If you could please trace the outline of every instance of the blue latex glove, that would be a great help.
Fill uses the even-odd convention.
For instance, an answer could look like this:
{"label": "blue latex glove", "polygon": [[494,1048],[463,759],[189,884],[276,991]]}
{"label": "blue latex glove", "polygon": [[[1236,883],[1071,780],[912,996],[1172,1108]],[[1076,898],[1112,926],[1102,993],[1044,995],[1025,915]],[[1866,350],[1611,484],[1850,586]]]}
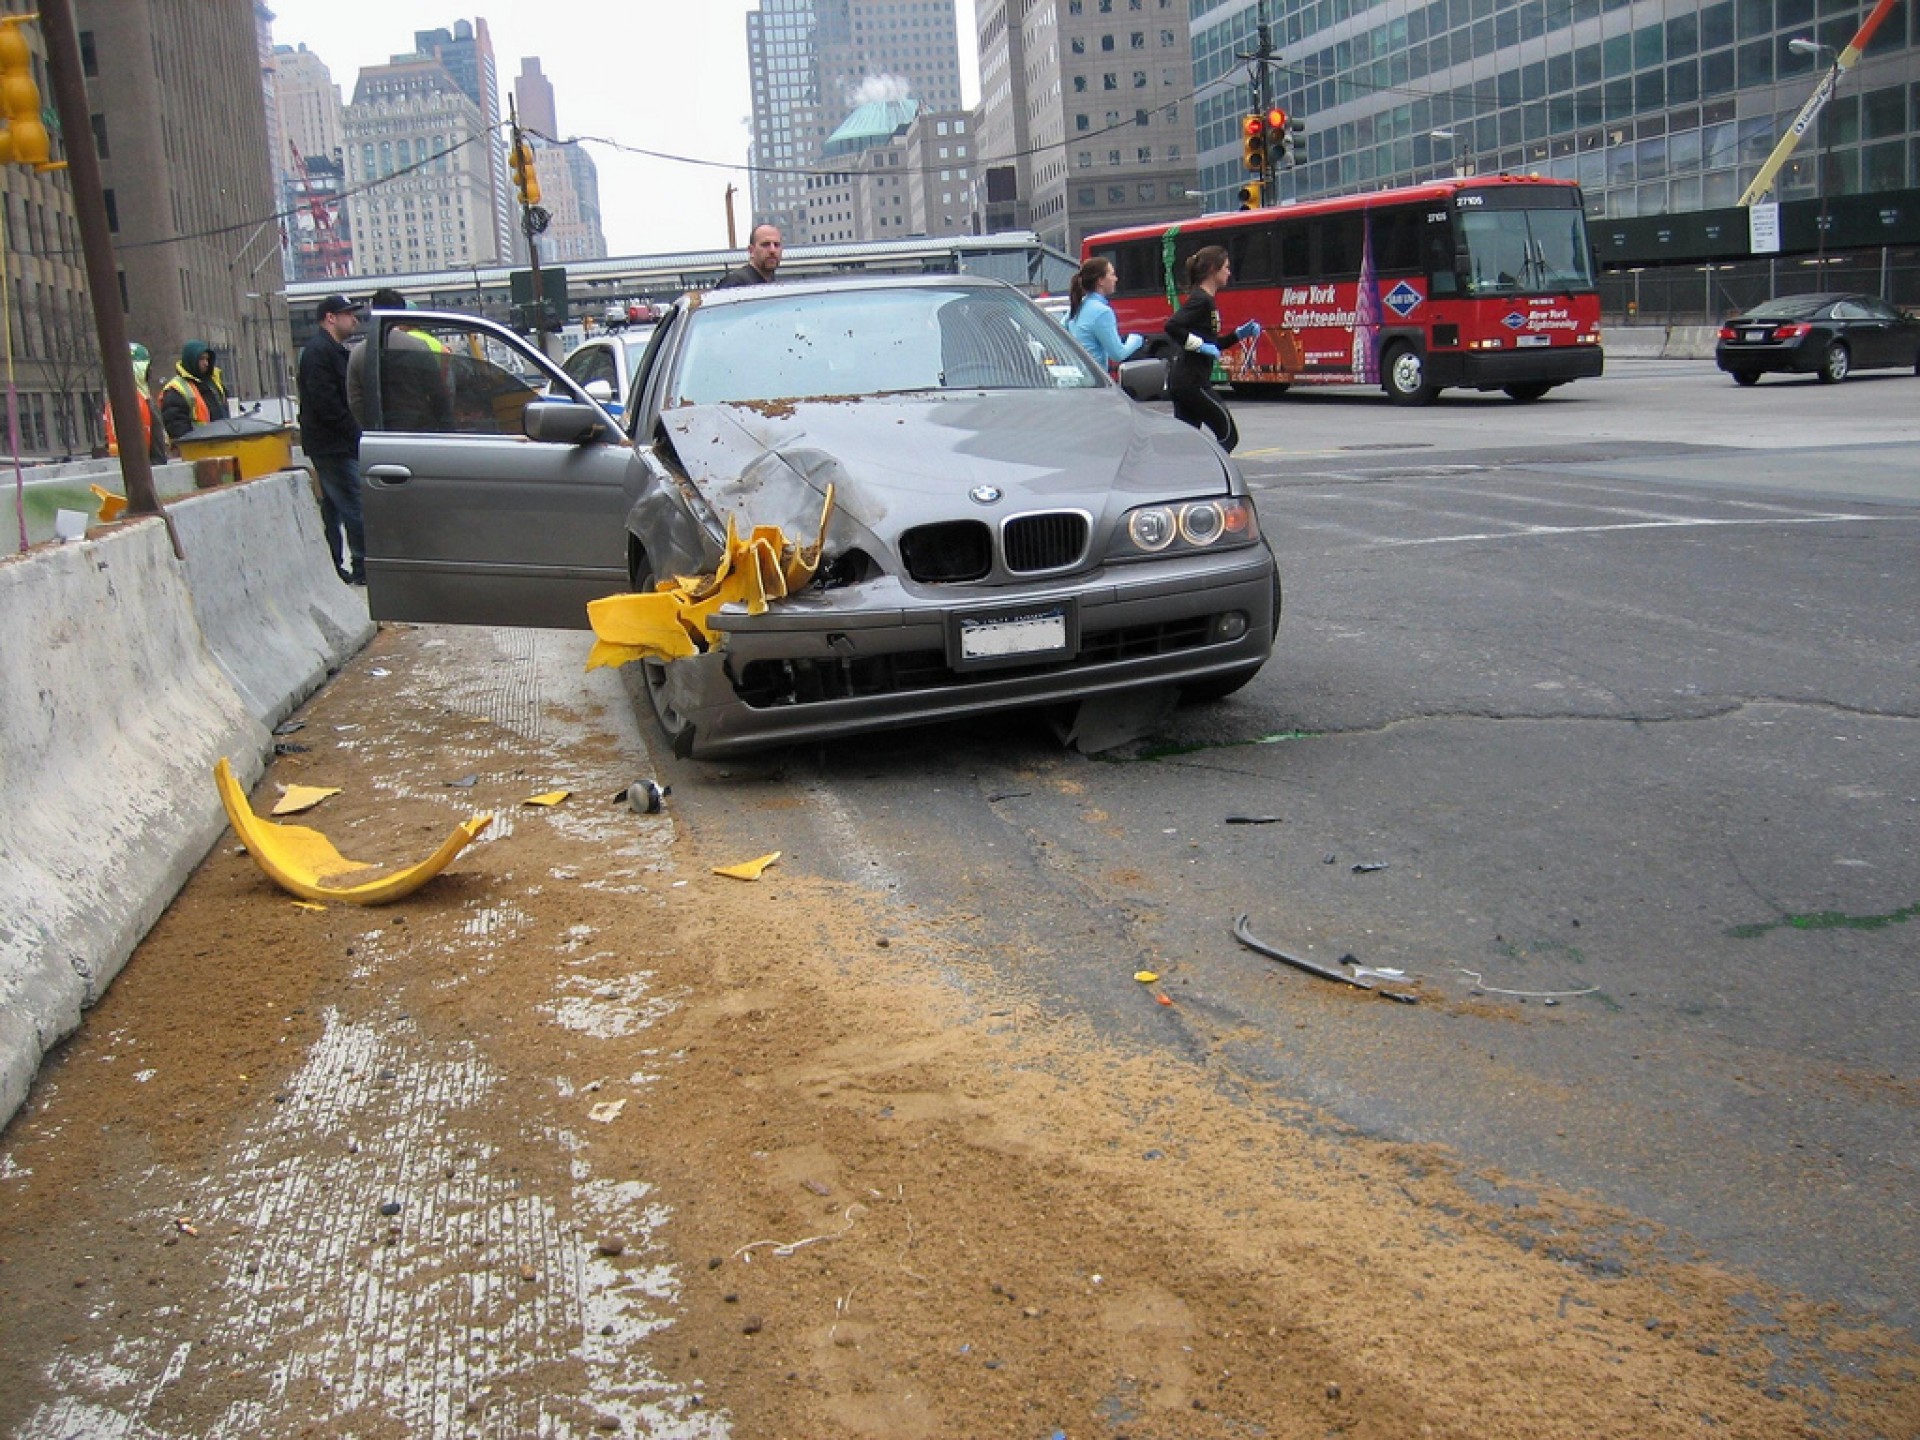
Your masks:
{"label": "blue latex glove", "polygon": [[1243,342],[1257,339],[1262,332],[1262,328],[1255,320],[1248,320],[1238,327],[1234,332],[1237,338]]}
{"label": "blue latex glove", "polygon": [[1221,357],[1221,352],[1218,346],[1208,343],[1204,343],[1197,347],[1195,352],[1216,360]]}

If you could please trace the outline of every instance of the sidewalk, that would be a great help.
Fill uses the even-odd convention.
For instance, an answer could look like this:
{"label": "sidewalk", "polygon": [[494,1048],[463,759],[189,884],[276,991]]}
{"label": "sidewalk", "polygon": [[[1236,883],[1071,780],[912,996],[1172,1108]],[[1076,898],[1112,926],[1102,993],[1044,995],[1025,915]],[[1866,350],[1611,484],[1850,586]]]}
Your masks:
{"label": "sidewalk", "polygon": [[[659,1377],[646,1359],[674,1284],[656,1235],[666,1216],[643,1175],[599,1164],[594,1106],[657,1081],[662,1064],[635,1041],[674,1002],[654,992],[641,955],[602,948],[618,917],[664,909],[671,817],[639,817],[607,800],[646,764],[623,690],[606,672],[584,676],[578,635],[498,631],[458,648],[421,631],[389,630],[310,706],[254,802],[265,813],[284,782],[344,785],[345,792],[304,817],[354,857],[410,859],[471,810],[495,810],[488,835],[412,902],[379,909],[300,909],[225,839],[43,1080],[0,1151],[5,1268],[0,1268],[0,1431],[16,1436],[256,1437],[299,1433],[709,1436],[725,1432],[686,1386]],[[516,896],[547,885],[579,891],[575,922],[561,931],[531,926]],[[529,1024],[553,1028],[533,1066],[503,1043]],[[575,794],[554,810],[518,806],[524,797],[566,786]],[[299,963],[316,937],[336,960],[315,970]]]}

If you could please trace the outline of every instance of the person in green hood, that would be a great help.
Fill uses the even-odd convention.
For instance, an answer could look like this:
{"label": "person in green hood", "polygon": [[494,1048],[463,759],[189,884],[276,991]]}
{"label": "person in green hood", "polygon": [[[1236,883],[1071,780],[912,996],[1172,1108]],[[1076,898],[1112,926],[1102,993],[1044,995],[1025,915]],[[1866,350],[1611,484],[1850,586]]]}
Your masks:
{"label": "person in green hood", "polygon": [[161,406],[162,422],[168,437],[177,441],[197,426],[229,417],[229,407],[215,351],[207,342],[195,339],[185,343],[174,375],[163,388]]}

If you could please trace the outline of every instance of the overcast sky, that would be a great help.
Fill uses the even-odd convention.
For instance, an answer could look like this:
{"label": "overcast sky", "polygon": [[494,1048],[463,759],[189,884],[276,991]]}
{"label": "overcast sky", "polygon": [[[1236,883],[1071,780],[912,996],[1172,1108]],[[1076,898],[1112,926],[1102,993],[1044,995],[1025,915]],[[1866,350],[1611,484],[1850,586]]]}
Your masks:
{"label": "overcast sky", "polygon": [[[599,143],[587,147],[598,168],[605,235],[610,255],[724,247],[727,242],[725,187],[736,185],[737,238],[743,245],[751,220],[749,178],[744,166],[751,136],[745,14],[758,6],[750,0],[627,0],[626,4],[562,0],[501,0],[484,8],[460,10],[438,0],[381,0],[376,5],[337,0],[271,0],[275,44],[306,47],[321,57],[349,103],[359,70],[411,50],[415,30],[453,27],[458,19],[486,18],[495,52],[503,116],[524,56],[537,56],[554,89],[558,124],[564,136],[597,137],[656,155],[640,155]],[[973,0],[956,0],[964,104],[978,102]]]}

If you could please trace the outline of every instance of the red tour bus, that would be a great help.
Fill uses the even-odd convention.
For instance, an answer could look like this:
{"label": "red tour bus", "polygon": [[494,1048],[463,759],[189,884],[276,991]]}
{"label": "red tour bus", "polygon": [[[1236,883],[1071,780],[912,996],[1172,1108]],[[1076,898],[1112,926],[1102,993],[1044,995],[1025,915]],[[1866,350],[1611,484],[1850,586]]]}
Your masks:
{"label": "red tour bus", "polygon": [[1447,179],[1409,187],[1094,234],[1084,240],[1081,258],[1106,257],[1119,274],[1114,306],[1121,331],[1156,336],[1185,291],[1186,258],[1205,245],[1222,245],[1231,254],[1232,280],[1219,299],[1224,333],[1250,317],[1265,331],[1254,345],[1228,352],[1224,376],[1236,386],[1279,392],[1291,385],[1378,385],[1398,404],[1425,405],[1444,387],[1501,390],[1517,401],[1537,400],[1554,386],[1603,373],[1599,309],[1580,189],[1570,182],[1503,175]]}

